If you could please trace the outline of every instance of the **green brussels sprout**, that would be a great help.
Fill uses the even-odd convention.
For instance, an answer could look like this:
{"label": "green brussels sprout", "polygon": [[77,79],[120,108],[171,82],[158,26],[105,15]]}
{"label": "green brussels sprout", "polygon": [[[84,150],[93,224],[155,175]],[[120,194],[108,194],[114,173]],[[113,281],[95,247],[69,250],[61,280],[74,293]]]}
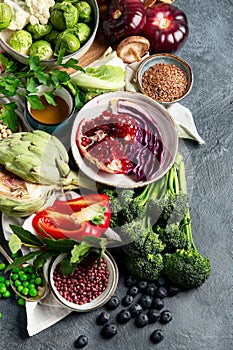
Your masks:
{"label": "green brussels sprout", "polygon": [[79,14],[79,21],[82,22],[87,23],[91,22],[92,18],[91,16],[92,14],[92,9],[90,5],[85,1],[81,1],[77,3],[76,2],[75,6],[78,10]]}
{"label": "green brussels sprout", "polygon": [[71,28],[75,26],[78,20],[78,16],[79,16],[77,8],[70,3],[65,1],[61,2],[63,3],[56,3],[52,9],[51,8],[50,16],[50,20],[54,28],[59,29],[57,30],[63,31],[68,28]]}
{"label": "green brussels sprout", "polygon": [[52,24],[50,23],[45,24],[45,25],[37,23],[33,25],[30,23],[26,26],[26,30],[32,34],[33,39],[39,39],[49,33],[52,29]]}
{"label": "green brussels sprout", "polygon": [[33,40],[32,39],[32,35],[28,32],[25,30],[18,30],[14,32],[13,33],[10,38],[9,43],[9,44],[13,49],[22,54],[27,55],[29,54],[29,49],[32,44]]}
{"label": "green brussels sprout", "polygon": [[77,25],[75,27],[75,31],[76,35],[78,38],[81,44],[82,43],[83,43],[90,37],[91,33],[91,29],[87,24],[83,23],[77,23]]}
{"label": "green brussels sprout", "polygon": [[64,50],[64,54],[68,54],[72,53],[76,51],[80,48],[80,42],[78,38],[72,33],[68,30],[66,30],[62,32],[57,36],[55,48],[55,54],[58,55],[60,50]]}
{"label": "green brussels sprout", "polygon": [[57,30],[53,28],[49,33],[44,36],[44,39],[52,44],[54,44],[58,35],[60,32]]}
{"label": "green brussels sprout", "polygon": [[35,42],[30,46],[29,53],[30,56],[40,56],[38,57],[42,60],[46,60],[50,59],[53,55],[53,51],[50,43],[44,40],[39,40]]}
{"label": "green brussels sprout", "polygon": [[8,27],[12,19],[12,14],[11,7],[7,4],[3,3],[0,3],[0,30],[2,30]]}

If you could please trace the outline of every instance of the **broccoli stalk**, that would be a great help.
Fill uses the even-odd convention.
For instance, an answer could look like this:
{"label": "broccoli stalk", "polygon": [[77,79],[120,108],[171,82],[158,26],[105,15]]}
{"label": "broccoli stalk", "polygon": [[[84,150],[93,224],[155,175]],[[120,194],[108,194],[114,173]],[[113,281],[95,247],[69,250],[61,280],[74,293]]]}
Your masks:
{"label": "broccoli stalk", "polygon": [[[179,285],[185,289],[188,289],[200,286],[210,275],[211,271],[210,262],[209,257],[205,258],[198,252],[195,244],[193,238],[190,213],[188,208],[182,222],[182,229],[187,239],[188,243],[188,247],[185,249],[178,249],[173,253],[166,253],[164,256],[164,272],[169,278],[173,282]],[[175,170],[173,180],[170,184],[170,186],[174,185],[174,192],[182,191],[182,193],[187,194],[185,171],[183,160],[180,154],[179,167],[172,169]]]}

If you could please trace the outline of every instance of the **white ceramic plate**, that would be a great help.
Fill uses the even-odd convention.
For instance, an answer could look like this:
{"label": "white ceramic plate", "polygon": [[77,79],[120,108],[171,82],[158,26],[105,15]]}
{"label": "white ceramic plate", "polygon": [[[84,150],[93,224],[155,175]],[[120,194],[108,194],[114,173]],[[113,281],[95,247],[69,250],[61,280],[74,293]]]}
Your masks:
{"label": "white ceramic plate", "polygon": [[[93,180],[100,183],[115,187],[130,188],[140,187],[158,180],[163,177],[173,164],[178,150],[178,136],[175,123],[174,121],[166,109],[160,104],[148,97],[140,93],[134,93],[123,91],[117,91],[119,92],[114,92],[103,94],[93,99],[84,106],[77,114],[75,118],[71,134],[71,148],[76,163],[82,172]],[[109,108],[110,101],[117,99],[122,99],[136,103],[154,118],[159,128],[162,135],[164,146],[164,154],[160,167],[148,181],[137,181],[134,176],[108,173],[91,166],[82,156],[76,143],[76,135],[80,121],[84,119],[89,120],[95,118],[101,114],[101,112]]]}

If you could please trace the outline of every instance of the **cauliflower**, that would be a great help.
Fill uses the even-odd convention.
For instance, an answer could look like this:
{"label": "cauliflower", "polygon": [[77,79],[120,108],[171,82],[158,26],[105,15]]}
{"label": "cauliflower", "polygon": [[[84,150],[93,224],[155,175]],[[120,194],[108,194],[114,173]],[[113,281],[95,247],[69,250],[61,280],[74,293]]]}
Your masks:
{"label": "cauliflower", "polygon": [[26,6],[24,1],[18,0],[4,0],[4,3],[8,4],[11,8],[12,12],[12,20],[9,26],[8,25],[8,29],[13,30],[21,30],[28,22],[29,24],[30,14],[28,7]]}
{"label": "cauliflower", "polygon": [[55,5],[55,1],[53,0],[25,0],[25,3],[29,9],[30,15],[30,23],[33,24],[39,23],[45,25],[43,24],[47,24],[50,17],[50,8],[54,6]]}
{"label": "cauliflower", "polygon": [[12,20],[7,29],[14,30],[20,30],[24,28],[28,23],[34,24],[38,23],[43,24],[47,24],[50,17],[50,8],[55,5],[55,1],[53,0],[4,0],[3,2],[7,4],[11,7],[12,13]]}

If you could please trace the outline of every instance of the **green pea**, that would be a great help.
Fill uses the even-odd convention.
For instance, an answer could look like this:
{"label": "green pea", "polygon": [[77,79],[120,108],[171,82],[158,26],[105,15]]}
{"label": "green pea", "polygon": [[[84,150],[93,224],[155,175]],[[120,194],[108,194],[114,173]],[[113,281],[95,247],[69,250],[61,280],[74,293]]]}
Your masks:
{"label": "green pea", "polygon": [[19,298],[17,302],[18,302],[18,305],[23,306],[24,306],[26,302],[23,298]]}
{"label": "green pea", "polygon": [[5,298],[9,298],[11,295],[10,291],[8,290],[6,290],[3,294],[4,299]]}
{"label": "green pea", "polygon": [[0,319],[1,317],[2,319],[3,315],[0,311]]}
{"label": "green pea", "polygon": [[28,288],[31,289],[35,288],[35,284],[33,283],[29,283]]}
{"label": "green pea", "polygon": [[37,296],[38,293],[36,289],[34,288],[33,288],[29,290],[29,294],[32,298],[33,297]]}
{"label": "green pea", "polygon": [[22,283],[24,287],[28,287],[29,285],[29,281],[25,281]]}
{"label": "green pea", "polygon": [[14,281],[14,285],[17,287],[21,285],[22,284],[20,280],[19,281],[18,279]]}
{"label": "green pea", "polygon": [[17,273],[13,273],[11,277],[13,281],[14,280],[15,281],[16,280],[20,277],[19,276]]}
{"label": "green pea", "polygon": [[42,284],[42,278],[41,277],[37,277],[35,280],[35,284],[40,285]]}
{"label": "green pea", "polygon": [[29,291],[30,290],[26,287],[23,287],[22,294],[26,296],[28,295]]}
{"label": "green pea", "polygon": [[1,294],[5,293],[7,289],[5,285],[4,284],[0,284],[0,292]]}
{"label": "green pea", "polygon": [[11,257],[13,260],[17,258],[18,257],[18,253],[11,253]]}
{"label": "green pea", "polygon": [[13,274],[14,273],[18,273],[20,271],[20,267],[18,266],[12,269]]}
{"label": "green pea", "polygon": [[1,271],[5,270],[6,266],[6,264],[4,263],[0,263],[0,271]]}
{"label": "green pea", "polygon": [[24,289],[23,285],[19,285],[17,288],[17,290],[19,293],[22,292],[23,288]]}
{"label": "green pea", "polygon": [[26,281],[28,277],[25,273],[23,274],[21,274],[19,278],[20,278],[21,281]]}
{"label": "green pea", "polygon": [[4,276],[0,276],[0,283],[5,282],[5,277]]}
{"label": "green pea", "polygon": [[8,288],[10,285],[10,280],[8,279],[5,280],[5,284]]}

